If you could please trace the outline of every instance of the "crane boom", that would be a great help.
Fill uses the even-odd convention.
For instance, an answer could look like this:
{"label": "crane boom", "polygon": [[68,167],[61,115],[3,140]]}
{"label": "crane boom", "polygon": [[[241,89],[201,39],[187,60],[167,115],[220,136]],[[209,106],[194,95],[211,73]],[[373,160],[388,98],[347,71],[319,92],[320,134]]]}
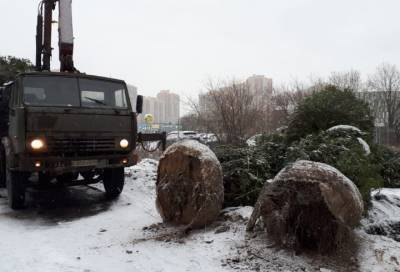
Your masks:
{"label": "crane boom", "polygon": [[62,71],[69,71],[74,70],[73,57],[73,45],[74,39],[73,35],[72,12],[72,0],[59,0],[59,57],[61,66],[60,69]]}
{"label": "crane boom", "polygon": [[72,14],[72,0],[41,0],[39,7],[39,12],[37,22],[36,49],[36,69],[39,71],[50,71],[50,64],[52,53],[51,39],[52,33],[52,15],[58,1],[59,9],[59,17],[58,21],[59,27],[58,29],[59,33],[59,49],[60,71],[63,72],[76,72],[73,61],[73,43],[74,39],[73,35]]}

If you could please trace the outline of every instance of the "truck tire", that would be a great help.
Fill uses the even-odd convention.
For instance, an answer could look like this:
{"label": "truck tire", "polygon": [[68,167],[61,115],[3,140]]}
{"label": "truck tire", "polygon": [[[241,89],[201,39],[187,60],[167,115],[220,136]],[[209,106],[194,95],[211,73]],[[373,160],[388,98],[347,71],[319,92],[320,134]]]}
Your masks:
{"label": "truck tire", "polygon": [[11,209],[20,209],[24,207],[25,201],[25,192],[27,177],[26,173],[25,173],[18,171],[11,171],[7,169],[6,171],[7,177],[7,184],[8,200],[8,204]]}
{"label": "truck tire", "polygon": [[106,169],[104,170],[103,179],[103,184],[105,189],[106,195],[108,198],[113,199],[119,196],[123,190],[125,177],[124,172],[124,168],[114,168],[110,169]]}
{"label": "truck tire", "polygon": [[2,146],[0,146],[0,188],[5,188],[6,186],[6,161],[5,154],[4,150]]}

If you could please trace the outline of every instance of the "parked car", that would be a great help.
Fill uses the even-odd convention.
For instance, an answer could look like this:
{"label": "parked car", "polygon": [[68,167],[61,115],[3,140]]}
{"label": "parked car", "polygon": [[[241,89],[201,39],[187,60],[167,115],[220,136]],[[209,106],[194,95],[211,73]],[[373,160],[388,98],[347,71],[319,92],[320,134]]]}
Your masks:
{"label": "parked car", "polygon": [[213,133],[201,133],[199,135],[200,137],[200,141],[205,144],[215,143],[219,141],[218,140],[217,136]]}
{"label": "parked car", "polygon": [[197,133],[193,131],[173,131],[167,134],[167,146],[168,146],[178,141],[186,139],[190,139],[200,141],[200,135]]}

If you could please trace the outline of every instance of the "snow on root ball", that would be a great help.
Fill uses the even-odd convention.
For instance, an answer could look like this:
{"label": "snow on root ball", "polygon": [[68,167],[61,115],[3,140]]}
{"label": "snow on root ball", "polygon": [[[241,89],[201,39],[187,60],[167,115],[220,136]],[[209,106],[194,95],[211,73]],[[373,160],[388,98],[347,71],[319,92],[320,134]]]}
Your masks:
{"label": "snow on root ball", "polygon": [[156,186],[157,195],[156,204],[159,212],[164,221],[179,225],[185,225],[189,228],[200,228],[213,222],[219,214],[223,204],[224,196],[223,177],[221,165],[213,152],[206,146],[196,141],[190,140],[186,140],[171,145],[165,152],[161,158],[158,167],[158,174]]}
{"label": "snow on root ball", "polygon": [[331,131],[344,130],[348,130],[353,131],[358,133],[362,133],[362,131],[358,128],[354,126],[346,125],[338,125],[333,127],[332,127],[327,130],[328,131],[333,132]]}
{"label": "snow on root ball", "polygon": [[361,145],[362,146],[366,156],[370,155],[371,153],[371,151],[370,147],[366,141],[359,137],[357,139],[358,141]]}
{"label": "snow on root ball", "polygon": [[293,246],[297,249],[305,248],[325,252],[331,251],[339,246],[348,236],[350,229],[354,227],[360,222],[363,211],[363,202],[360,193],[355,185],[349,179],[336,169],[326,164],[300,160],[284,168],[274,179],[272,183],[266,183],[261,192],[247,227],[248,231],[252,231],[257,220],[261,218],[269,236],[279,244]]}

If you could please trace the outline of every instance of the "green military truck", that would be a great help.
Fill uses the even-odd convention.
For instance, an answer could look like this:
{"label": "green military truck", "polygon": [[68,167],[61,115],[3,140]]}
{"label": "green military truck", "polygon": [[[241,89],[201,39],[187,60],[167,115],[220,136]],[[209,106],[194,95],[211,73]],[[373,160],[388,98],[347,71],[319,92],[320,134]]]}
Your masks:
{"label": "green military truck", "polygon": [[140,96],[136,105],[132,105],[125,82],[120,80],[76,73],[33,72],[18,75],[15,81],[5,84],[0,90],[0,186],[7,187],[10,208],[17,209],[24,206],[26,188],[34,186],[40,188],[59,185],[77,185],[103,182],[106,195],[112,198],[116,197],[122,192],[124,184],[124,168],[137,163],[134,152],[138,136],[137,131],[136,114],[140,113],[143,101]]}
{"label": "green military truck", "polygon": [[[6,187],[8,192],[8,204],[14,210],[24,206],[26,189],[30,187],[45,188],[52,186],[63,186],[88,184],[103,182],[106,194],[109,198],[115,198],[122,192],[124,185],[124,167],[133,166],[138,160],[134,152],[137,142],[160,141],[165,150],[166,134],[137,134],[137,114],[141,114],[143,103],[143,96],[130,97],[127,86],[124,81],[110,78],[86,75],[75,68],[73,59],[74,43],[72,24],[72,0],[41,0],[39,4],[36,31],[36,72],[23,73],[16,76],[15,80],[0,87],[0,187]],[[58,20],[60,72],[50,72],[50,63],[52,55],[52,35],[53,11],[59,5]]]}

